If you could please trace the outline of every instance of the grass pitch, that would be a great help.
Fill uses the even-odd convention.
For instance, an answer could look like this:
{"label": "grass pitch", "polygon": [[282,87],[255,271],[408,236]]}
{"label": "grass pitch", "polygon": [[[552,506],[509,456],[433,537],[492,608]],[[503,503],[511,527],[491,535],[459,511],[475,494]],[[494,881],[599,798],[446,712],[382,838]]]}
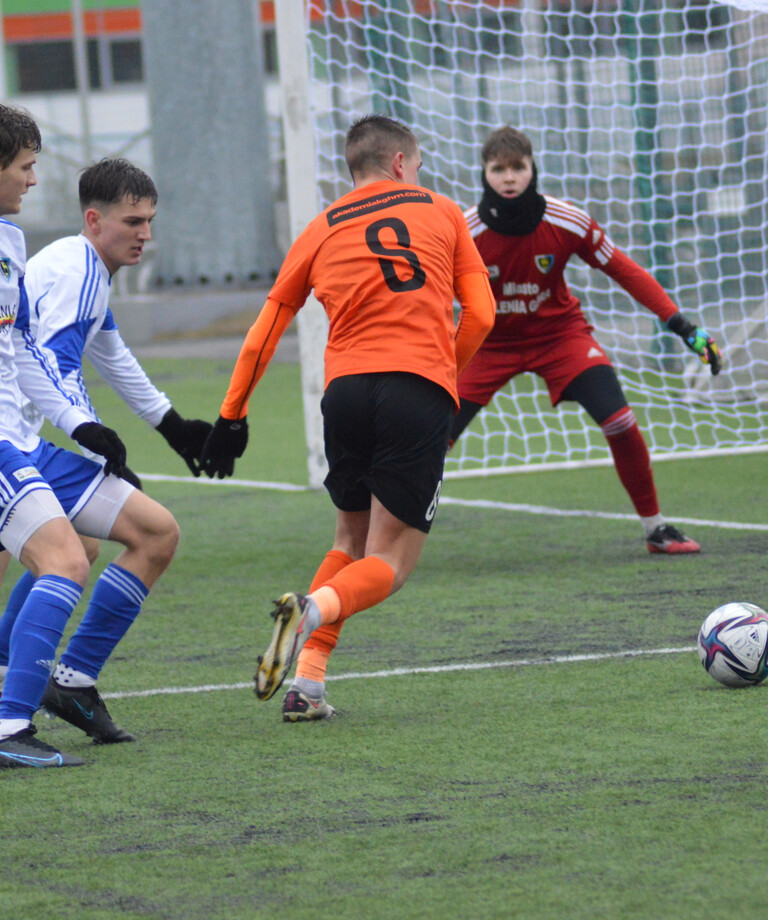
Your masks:
{"label": "grass pitch", "polygon": [[[332,537],[334,517],[328,497],[206,482],[146,482],[147,491],[174,511],[184,534],[178,556],[105,669],[99,684],[117,721],[139,735],[137,744],[97,748],[68,724],[37,717],[41,737],[89,761],[80,769],[2,772],[3,914],[30,920],[178,920],[487,918],[644,920],[762,915],[768,848],[759,832],[766,779],[765,687],[727,691],[706,676],[692,648],[703,617],[722,602],[743,599],[768,607],[765,578],[768,514],[764,501],[764,455],[657,464],[656,477],[665,514],[703,544],[698,558],[649,556],[612,468],[451,482],[419,567],[401,593],[347,623],[332,661],[329,695],[340,715],[327,723],[288,726],[280,721],[280,698],[260,704],[249,687],[256,656],[268,642],[270,599],[285,590],[304,590]],[[274,365],[258,388],[250,411],[251,445],[236,470],[239,478],[301,483],[306,480],[297,367]],[[144,361],[144,365],[182,414],[214,418],[231,369],[229,362]],[[104,418],[126,438],[131,467],[141,473],[184,475],[185,467],[160,438],[96,385],[92,393]],[[599,514],[625,512],[628,520],[554,514],[579,509]],[[97,571],[116,553],[105,545]],[[511,509],[525,503],[543,513]]]}

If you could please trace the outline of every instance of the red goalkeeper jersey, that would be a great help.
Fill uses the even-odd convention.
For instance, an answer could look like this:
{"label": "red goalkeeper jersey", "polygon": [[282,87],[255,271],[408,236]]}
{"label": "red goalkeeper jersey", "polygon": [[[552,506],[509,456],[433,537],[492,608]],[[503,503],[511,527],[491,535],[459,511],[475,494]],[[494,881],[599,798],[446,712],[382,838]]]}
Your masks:
{"label": "red goalkeeper jersey", "polygon": [[496,302],[495,326],[484,344],[501,343],[539,345],[578,330],[591,329],[583,314],[579,300],[571,292],[564,278],[564,271],[571,256],[575,254],[592,267],[600,270],[612,278],[644,306],[666,321],[678,309],[653,277],[617,248],[597,222],[582,209],[546,195],[546,210],[540,223],[532,233],[521,236],[502,235],[488,228],[480,219],[476,206],[464,212],[470,231],[489,272],[491,285]]}

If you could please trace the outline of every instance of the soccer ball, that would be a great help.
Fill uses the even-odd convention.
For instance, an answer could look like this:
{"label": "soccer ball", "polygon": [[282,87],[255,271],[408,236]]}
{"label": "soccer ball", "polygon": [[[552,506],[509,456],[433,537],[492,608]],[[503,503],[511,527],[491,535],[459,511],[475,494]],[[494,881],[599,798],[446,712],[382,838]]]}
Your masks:
{"label": "soccer ball", "polygon": [[768,677],[768,613],[756,605],[742,602],[734,602],[721,606],[708,615],[701,627],[698,637],[698,653],[703,666],[714,679],[728,687],[744,687],[758,684]]}

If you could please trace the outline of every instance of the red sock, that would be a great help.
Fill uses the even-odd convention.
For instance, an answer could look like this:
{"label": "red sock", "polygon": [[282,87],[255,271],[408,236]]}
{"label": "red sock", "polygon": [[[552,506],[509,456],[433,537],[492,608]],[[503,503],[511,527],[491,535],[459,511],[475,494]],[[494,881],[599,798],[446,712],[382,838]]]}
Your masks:
{"label": "red sock", "polygon": [[631,408],[627,406],[612,415],[602,423],[601,427],[613,456],[616,471],[637,512],[640,517],[649,517],[659,514],[659,508],[648,449]]}

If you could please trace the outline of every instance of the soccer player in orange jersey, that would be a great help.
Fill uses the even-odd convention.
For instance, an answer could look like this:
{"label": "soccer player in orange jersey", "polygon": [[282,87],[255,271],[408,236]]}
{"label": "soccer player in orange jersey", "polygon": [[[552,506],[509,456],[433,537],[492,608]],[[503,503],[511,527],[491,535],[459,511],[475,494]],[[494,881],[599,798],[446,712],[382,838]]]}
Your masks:
{"label": "soccer player in orange jersey", "polygon": [[578,401],[600,427],[607,440],[619,476],[641,521],[649,552],[673,554],[699,552],[700,546],[664,520],[659,508],[648,449],[607,354],[592,335],[592,329],[564,279],[565,265],[574,254],[613,279],[680,337],[717,374],[720,368],[720,351],[710,336],[685,318],[655,279],[615,246],[599,225],[585,212],[569,203],[538,193],[531,141],[524,133],[507,126],[494,131],[485,142],[482,153],[484,193],[479,204],[465,212],[472,235],[489,271],[496,302],[496,324],[458,381],[461,406],[452,428],[451,441],[455,441],[480,409],[510,380],[522,372],[533,372],[545,379],[553,406],[564,400]]}
{"label": "soccer player in orange jersey", "polygon": [[[355,187],[316,217],[292,245],[258,319],[247,335],[218,418],[204,449],[200,466],[210,477],[231,475],[247,444],[247,403],[281,336],[312,290],[330,318],[325,356],[324,435],[329,471],[325,484],[338,513],[334,543],[318,569],[307,594],[286,593],[276,602],[274,634],[255,675],[255,692],[264,701],[277,691],[298,654],[296,677],[282,704],[285,722],[331,717],[335,711],[325,699],[325,671],[344,620],[379,603],[402,586],[416,565],[437,509],[450,428],[458,405],[457,378],[492,326],[495,307],[486,271],[459,207],[448,199],[417,185],[421,158],[417,140],[409,128],[383,115],[369,115],[353,123],[346,136],[346,159]],[[453,324],[454,295],[462,307],[458,325]]]}

